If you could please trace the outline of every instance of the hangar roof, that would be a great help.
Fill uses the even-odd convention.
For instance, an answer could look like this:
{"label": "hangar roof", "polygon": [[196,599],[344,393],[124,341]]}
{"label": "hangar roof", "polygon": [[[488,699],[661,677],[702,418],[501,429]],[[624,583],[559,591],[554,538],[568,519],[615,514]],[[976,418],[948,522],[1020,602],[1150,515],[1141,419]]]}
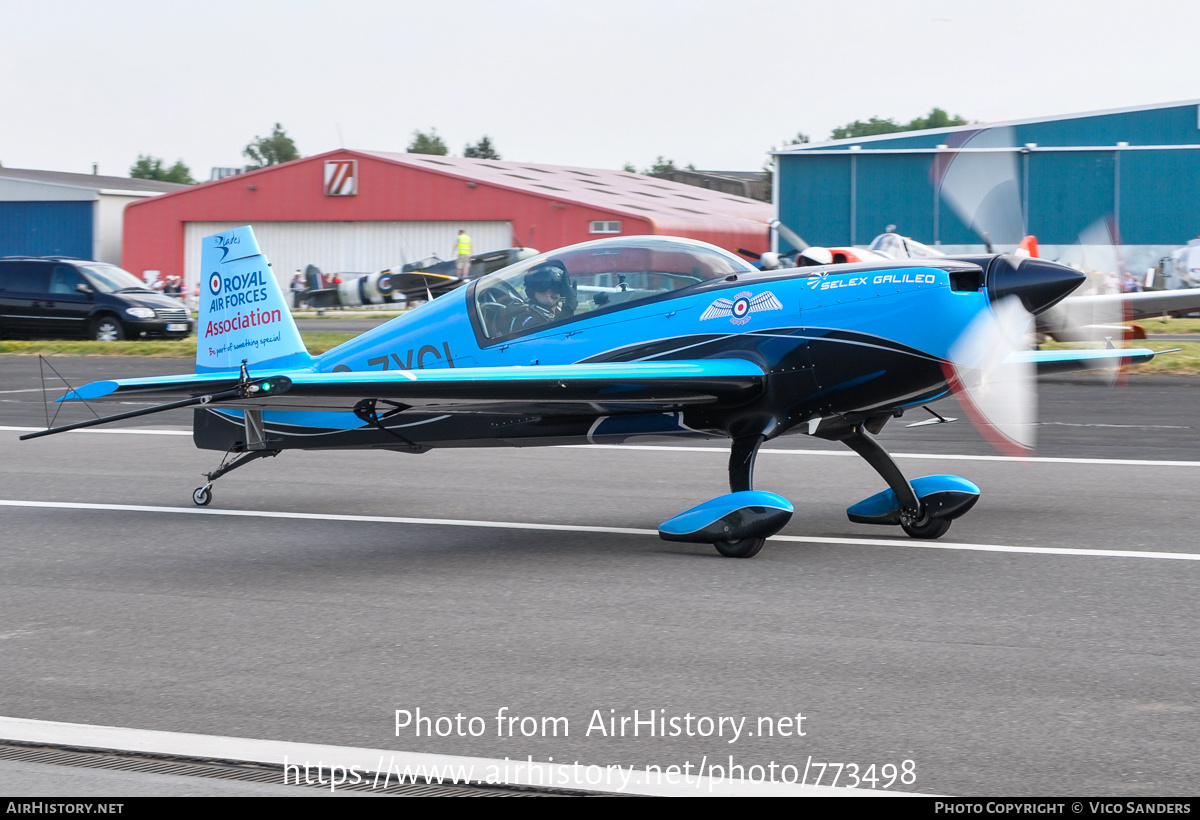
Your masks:
{"label": "hangar roof", "polygon": [[135,195],[150,195],[164,193],[191,186],[178,183],[110,176],[0,167],[0,179],[9,179],[35,183],[91,189],[106,193],[125,193]]}
{"label": "hangar roof", "polygon": [[[1200,99],[1132,106],[1119,108],[996,122],[976,123],[942,128],[900,132],[803,144],[772,151],[772,155],[792,155],[835,150],[844,151],[853,146],[862,146],[863,151],[884,148],[880,143],[893,143],[901,141],[904,146],[922,150],[936,148],[931,137],[991,129],[1057,123],[1075,120],[1152,112],[1191,107],[1200,109]],[[1200,122],[1198,118],[1192,117],[1190,123]],[[1141,140],[1130,140],[1137,145]],[[1193,142],[1190,136],[1186,141]]]}
{"label": "hangar roof", "polygon": [[774,216],[770,205],[746,198],[628,172],[591,168],[403,153],[358,151],[386,161],[534,194],[625,213],[633,217],[646,217],[664,222],[672,222],[716,215],[749,220],[765,224]]}

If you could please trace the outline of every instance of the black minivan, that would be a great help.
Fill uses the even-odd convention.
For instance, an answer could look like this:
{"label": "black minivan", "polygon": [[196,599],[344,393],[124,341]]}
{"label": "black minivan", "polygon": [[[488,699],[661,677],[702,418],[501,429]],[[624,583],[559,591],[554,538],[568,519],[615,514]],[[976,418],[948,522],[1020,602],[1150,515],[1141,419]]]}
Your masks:
{"label": "black minivan", "polygon": [[0,261],[0,337],[25,337],[84,338],[106,341],[144,337],[180,338],[189,335],[195,324],[182,300],[156,293],[132,274],[111,264],[60,257],[2,257]]}

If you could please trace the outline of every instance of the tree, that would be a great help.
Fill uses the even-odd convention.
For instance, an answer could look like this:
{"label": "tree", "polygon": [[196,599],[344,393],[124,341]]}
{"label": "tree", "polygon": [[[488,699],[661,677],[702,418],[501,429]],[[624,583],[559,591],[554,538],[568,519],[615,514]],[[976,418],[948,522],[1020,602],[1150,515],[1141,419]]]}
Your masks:
{"label": "tree", "polygon": [[414,131],[412,143],[407,148],[407,153],[413,153],[444,156],[448,154],[448,149],[441,137],[436,133],[436,129],[431,128],[430,132],[426,134],[418,130]]}
{"label": "tree", "polygon": [[649,168],[642,171],[642,175],[657,177],[662,177],[678,169],[672,159],[666,159],[660,154],[655,163]]}
{"label": "tree", "polygon": [[627,162],[623,166],[622,170],[628,173],[638,173],[635,167],[632,163]]}
{"label": "tree", "polygon": [[858,120],[843,126],[834,128],[831,134],[831,139],[835,140],[879,135],[899,132],[906,129],[891,119],[882,119],[873,116],[870,120],[865,122]]}
{"label": "tree", "polygon": [[913,119],[906,128],[906,130],[919,130],[949,127],[968,124],[966,120],[960,116],[951,117],[945,110],[934,107],[926,117]]}
{"label": "tree", "polygon": [[466,145],[463,156],[467,158],[475,158],[495,160],[500,160],[501,156],[497,153],[488,136],[484,135],[476,145]]}
{"label": "tree", "polygon": [[130,169],[130,178],[153,180],[187,184],[195,184],[196,180],[191,176],[189,168],[179,159],[171,168],[164,168],[164,161],[160,158],[139,154],[137,162]]}
{"label": "tree", "polygon": [[276,123],[270,137],[264,138],[256,136],[254,140],[245,147],[243,154],[251,160],[251,164],[247,165],[247,170],[253,170],[299,159],[300,155],[292,139],[288,137],[280,124]]}
{"label": "tree", "polygon": [[831,136],[834,140],[863,137],[917,130],[948,127],[967,124],[967,120],[958,115],[951,117],[945,110],[935,107],[924,117],[917,117],[905,124],[899,124],[893,120],[874,117],[865,122],[857,120],[844,126],[833,129]]}

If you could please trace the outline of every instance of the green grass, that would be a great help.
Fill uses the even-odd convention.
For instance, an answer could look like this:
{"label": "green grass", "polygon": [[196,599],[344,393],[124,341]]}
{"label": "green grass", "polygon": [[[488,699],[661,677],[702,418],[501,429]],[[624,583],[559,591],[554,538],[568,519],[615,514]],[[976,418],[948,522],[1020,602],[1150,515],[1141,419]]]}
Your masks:
{"label": "green grass", "polygon": [[1161,319],[1156,318],[1138,320],[1126,324],[1136,324],[1140,326],[1149,334],[1181,334],[1200,333],[1200,319],[1172,318]]}
{"label": "green grass", "polygon": [[318,354],[323,353],[362,334],[360,333],[323,331],[309,331],[301,334],[307,348],[311,354]]}
{"label": "green grass", "polygon": [[357,310],[351,308],[344,311],[327,309],[319,315],[314,311],[302,310],[294,313],[295,318],[307,320],[335,320],[358,319],[391,319],[404,314],[404,311]]}

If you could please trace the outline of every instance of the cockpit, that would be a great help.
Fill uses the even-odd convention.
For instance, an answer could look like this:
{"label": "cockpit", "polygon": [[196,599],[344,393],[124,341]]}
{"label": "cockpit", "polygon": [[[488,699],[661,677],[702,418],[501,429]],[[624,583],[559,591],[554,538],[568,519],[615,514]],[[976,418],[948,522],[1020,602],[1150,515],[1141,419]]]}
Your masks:
{"label": "cockpit", "polygon": [[896,260],[910,258],[914,259],[935,258],[945,256],[941,251],[907,237],[890,232],[879,235],[873,240],[868,249],[883,254],[892,259]]}
{"label": "cockpit", "polygon": [[483,336],[491,341],[602,313],[614,312],[672,294],[687,287],[736,274],[757,272],[750,264],[732,254],[711,245],[688,239],[645,236],[606,239],[570,246],[526,260],[473,282],[470,303]]}

